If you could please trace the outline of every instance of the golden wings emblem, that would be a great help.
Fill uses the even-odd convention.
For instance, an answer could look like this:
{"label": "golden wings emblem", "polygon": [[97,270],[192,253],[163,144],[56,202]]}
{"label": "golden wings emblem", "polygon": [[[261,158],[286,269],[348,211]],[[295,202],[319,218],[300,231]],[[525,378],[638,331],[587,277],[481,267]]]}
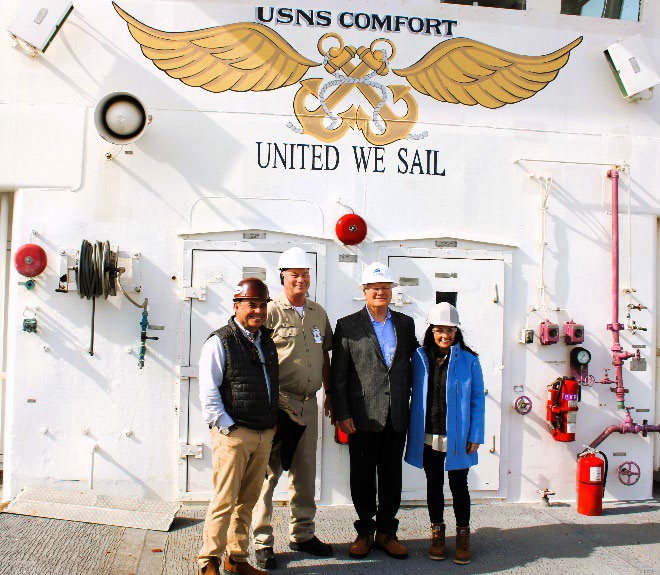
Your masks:
{"label": "golden wings emblem", "polygon": [[[130,33],[141,46],[142,53],[169,76],[191,86],[217,93],[225,92],[269,91],[301,83],[293,101],[294,112],[300,125],[288,124],[291,129],[324,142],[333,142],[344,136],[349,129],[358,129],[372,145],[385,145],[404,139],[420,139],[427,134],[411,134],[418,117],[418,106],[411,89],[441,102],[482,106],[494,109],[530,98],[551,83],[568,61],[571,51],[582,42],[582,36],[551,54],[528,56],[511,53],[468,38],[454,38],[440,42],[417,62],[406,68],[393,69],[390,64],[396,55],[396,47],[389,39],[378,38],[367,47],[346,46],[338,33],[327,33],[318,40],[318,50],[323,62],[308,60],[275,31],[261,24],[244,22],[185,32],[164,32],[137,21],[113,2],[114,8],[126,22]],[[353,105],[338,114],[334,111],[353,89],[358,90],[371,106],[371,115],[362,106]],[[310,68],[322,66],[334,79],[325,82],[323,78],[303,78]],[[391,72],[407,81],[409,85],[397,84],[385,85],[379,80]],[[398,116],[389,104],[404,101],[407,107],[404,115]],[[305,103],[309,95],[316,97],[319,106],[309,110]]]}

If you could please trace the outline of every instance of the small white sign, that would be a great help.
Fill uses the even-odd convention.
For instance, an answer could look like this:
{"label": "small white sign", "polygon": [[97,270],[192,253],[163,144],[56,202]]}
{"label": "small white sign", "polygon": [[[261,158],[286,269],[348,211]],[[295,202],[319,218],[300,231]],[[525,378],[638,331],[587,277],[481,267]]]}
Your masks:
{"label": "small white sign", "polygon": [[602,480],[602,468],[600,467],[590,467],[589,472],[589,477],[590,482],[595,482],[600,483]]}

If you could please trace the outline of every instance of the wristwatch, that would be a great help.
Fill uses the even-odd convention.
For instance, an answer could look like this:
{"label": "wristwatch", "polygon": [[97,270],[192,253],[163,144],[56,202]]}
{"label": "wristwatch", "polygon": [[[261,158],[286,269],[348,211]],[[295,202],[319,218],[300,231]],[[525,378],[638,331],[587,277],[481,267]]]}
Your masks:
{"label": "wristwatch", "polygon": [[237,424],[233,424],[229,427],[227,427],[223,426],[219,428],[219,430],[223,435],[227,435],[232,431],[238,428]]}

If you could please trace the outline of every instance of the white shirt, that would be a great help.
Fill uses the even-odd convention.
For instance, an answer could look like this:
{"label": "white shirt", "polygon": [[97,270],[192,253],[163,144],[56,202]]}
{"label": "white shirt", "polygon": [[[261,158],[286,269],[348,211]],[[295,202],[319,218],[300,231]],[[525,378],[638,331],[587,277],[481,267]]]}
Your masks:
{"label": "white shirt", "polygon": [[[226,410],[220,392],[223,380],[226,363],[226,352],[219,337],[214,336],[208,339],[203,346],[200,354],[198,379],[200,403],[204,420],[207,424],[218,428],[229,427],[235,423]],[[270,381],[266,370],[265,361],[260,341],[260,334],[258,330],[255,335],[248,331],[234,319],[234,323],[248,338],[254,342],[260,357],[270,398]]]}

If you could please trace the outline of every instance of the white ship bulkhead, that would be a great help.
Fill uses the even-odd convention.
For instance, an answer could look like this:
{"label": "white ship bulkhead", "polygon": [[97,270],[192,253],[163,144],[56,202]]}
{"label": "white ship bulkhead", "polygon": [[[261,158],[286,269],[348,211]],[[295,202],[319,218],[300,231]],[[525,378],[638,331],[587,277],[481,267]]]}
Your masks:
{"label": "white ship bulkhead", "polygon": [[[158,68],[154,49],[142,48],[110,1],[79,0],[46,51],[33,57],[24,43],[0,34],[0,185],[12,252],[31,241],[46,250],[48,265],[29,290],[9,259],[4,336],[3,500],[31,485],[83,490],[92,487],[101,494],[203,501],[211,492],[210,438],[199,409],[196,364],[207,334],[227,322],[234,285],[249,274],[264,277],[272,293],[280,293],[277,256],[293,244],[303,247],[315,260],[310,296],[325,307],[332,323],[365,305],[358,284],[362,268],[373,261],[387,262],[399,284],[392,305],[415,318],[420,341],[428,308],[441,299],[455,298],[468,344],[479,352],[486,382],[486,442],[469,477],[475,500],[533,501],[547,487],[560,500],[574,501],[576,456],[608,426],[619,424],[625,417],[608,385],[582,386],[574,442],[554,441],[545,419],[548,383],[569,374],[570,345],[539,345],[539,325],[545,318],[561,326],[570,319],[585,326],[584,346],[593,354],[588,372],[600,381],[611,364],[611,183],[606,171],[620,168],[620,322],[648,329],[620,332],[624,350],[639,350],[643,361],[624,363],[626,402],[635,421],[658,424],[660,396],[656,363],[658,320],[660,183],[659,98],[631,103],[622,97],[602,51],[612,44],[640,34],[656,69],[660,69],[660,6],[643,0],[641,22],[560,14],[560,0],[526,0],[526,11],[455,5],[426,0],[385,3],[303,1],[297,4],[232,2],[119,2],[126,14],[152,29],[175,33],[260,20],[313,66],[290,85],[262,91],[211,91],[188,85]],[[548,55],[582,37],[554,78],[531,97],[498,108],[437,101],[393,71],[409,68],[439,44],[460,36],[524,57]],[[143,369],[138,369],[141,311],[120,294],[96,300],[93,355],[89,354],[92,302],[79,297],[71,269],[68,292],[56,291],[83,240],[106,241],[120,253],[130,296],[140,303],[148,297],[148,322],[165,328],[150,331]],[[610,463],[605,499],[639,500],[649,497],[660,462],[660,437],[613,433],[601,446]],[[153,120],[136,141],[114,144],[100,137],[93,120],[98,101],[116,91],[137,97]],[[334,442],[334,429],[319,411],[317,498],[324,505],[350,503],[348,448]],[[343,85],[341,98],[326,83],[353,72],[361,61],[358,54],[332,78],[318,49],[348,46],[389,52],[389,73],[369,77],[371,84]],[[335,222],[351,211],[365,219],[369,234],[358,246],[344,246],[336,237]],[[425,499],[424,473],[404,464],[404,501]],[[617,480],[617,468],[628,460],[640,466],[640,480],[629,486]],[[23,2],[0,2],[0,28],[8,28]],[[523,394],[533,402],[527,416],[515,412],[514,401]],[[525,326],[537,332],[531,345],[518,342]],[[23,319],[35,316],[38,333],[23,331]],[[389,99],[373,119],[384,90]],[[297,9],[312,15],[296,24]],[[285,478],[276,496],[286,500]]]}

